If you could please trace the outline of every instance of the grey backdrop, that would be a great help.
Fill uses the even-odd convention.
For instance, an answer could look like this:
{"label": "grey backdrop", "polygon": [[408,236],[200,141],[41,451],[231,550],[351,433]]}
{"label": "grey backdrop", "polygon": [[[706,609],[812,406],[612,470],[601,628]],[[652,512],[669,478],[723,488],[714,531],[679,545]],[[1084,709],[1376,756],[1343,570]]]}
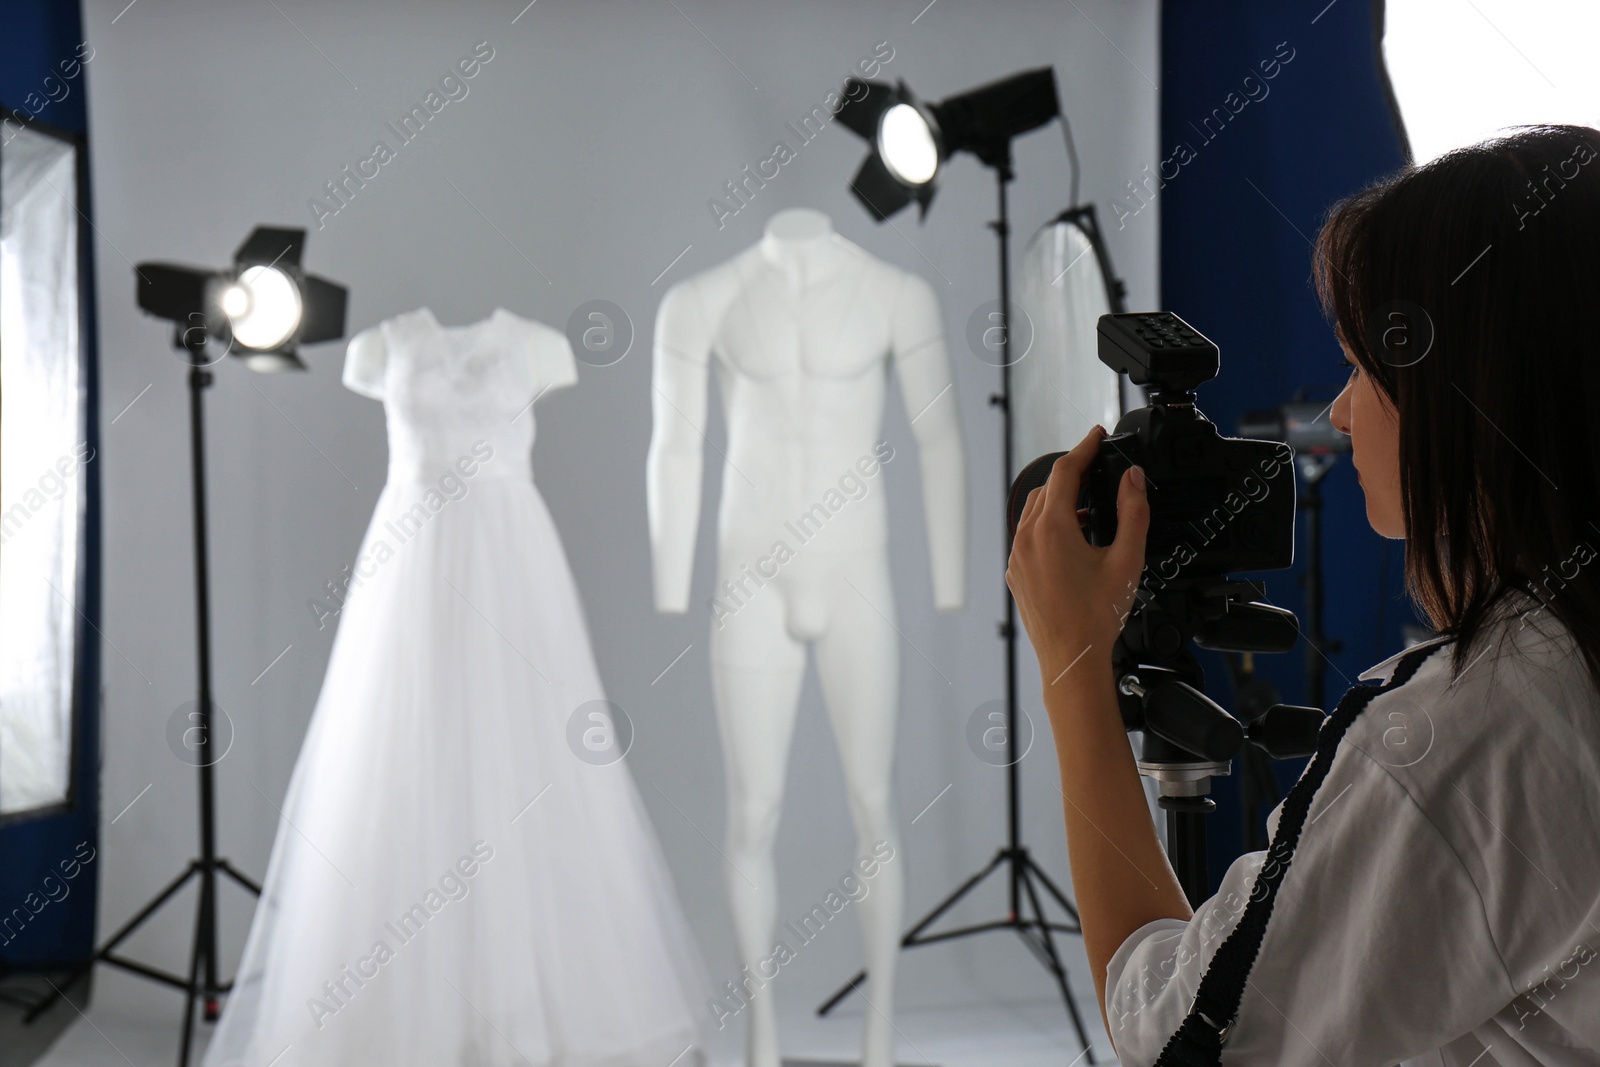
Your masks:
{"label": "grey backdrop", "polygon": [[[716,979],[735,973],[722,893],[722,778],[706,665],[707,611],[662,618],[652,611],[643,482],[650,423],[649,346],[656,303],[668,285],[748,247],[773,211],[792,206],[819,207],[851,241],[932,281],[943,298],[972,481],[969,608],[951,617],[933,611],[913,442],[896,392],[883,431],[904,459],[887,467],[904,685],[896,781],[912,917],[989,859],[1003,836],[1003,774],[969,752],[965,725],[976,707],[1001,695],[1003,654],[994,626],[1002,609],[999,420],[986,401],[999,379],[964,343],[968,315],[994,294],[992,175],[967,156],[950,167],[925,226],[911,212],[877,227],[846,191],[864,144],[835,122],[719,230],[705,203],[789,132],[881,40],[895,50],[884,71],[934,99],[1027,67],[1053,63],[1083,161],[1083,195],[1105,205],[1157,157],[1156,0],[718,3],[707,1],[470,3],[87,1],[101,340],[105,540],[105,758],[100,930],[111,930],[180,868],[195,848],[195,775],[168,750],[167,721],[193,693],[192,592],[183,372],[163,325],[136,312],[131,262],[150,258],[219,265],[258,223],[308,226],[307,267],[350,286],[349,332],[425,303],[447,324],[477,320],[498,305],[560,327],[581,302],[605,298],[625,308],[637,333],[630,354],[611,368],[580,366],[580,385],[541,400],[535,469],[572,559],[604,681],[638,729],[630,760]],[[237,733],[218,775],[221,848],[242,870],[261,875],[280,821],[277,810],[321,682],[335,626],[320,629],[308,603],[351,562],[385,474],[382,407],[339,386],[342,345],[309,349],[310,374],[270,376],[222,365],[210,396],[216,695]],[[814,681],[807,680],[778,851],[784,917],[802,914],[844,873],[856,853],[839,768]],[[902,1006],[1051,999],[1054,989],[1015,938],[995,936],[919,951],[900,985]],[[480,40],[495,51],[467,88],[319,229],[308,202],[371,149]],[[1026,837],[1063,884],[1068,877],[1054,764],[1025,648],[1023,694],[1042,735],[1023,763]],[[1054,126],[1019,141],[1013,203],[1017,247],[1068,199],[1064,141]],[[776,983],[787,1011],[813,1004],[860,963],[854,920],[812,944]],[[1157,216],[1152,208],[1108,237],[1134,307],[1156,306]],[[129,946],[131,955],[182,970],[191,911],[169,909]],[[176,1015],[171,992],[102,971],[101,1001]],[[694,603],[709,599],[713,514],[721,472],[709,465]],[[246,897],[223,890],[225,955],[236,960],[250,916]],[[955,918],[996,917],[1005,907],[999,882]],[[1096,1015],[1079,942],[1070,943],[1085,1015]]]}

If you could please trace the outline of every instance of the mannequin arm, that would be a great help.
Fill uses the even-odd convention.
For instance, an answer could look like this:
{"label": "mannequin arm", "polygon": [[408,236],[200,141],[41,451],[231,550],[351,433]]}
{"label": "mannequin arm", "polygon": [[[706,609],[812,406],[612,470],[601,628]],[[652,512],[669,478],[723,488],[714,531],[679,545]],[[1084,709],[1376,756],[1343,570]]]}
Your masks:
{"label": "mannequin arm", "polygon": [[941,313],[931,287],[921,278],[908,275],[899,297],[894,322],[893,351],[908,419],[918,446],[936,607],[947,612],[961,609],[965,604],[967,520],[967,493],[965,463],[955,391],[945,344]]}
{"label": "mannequin arm", "polygon": [[653,357],[653,432],[647,460],[647,503],[654,576],[654,599],[658,612],[682,613],[687,610],[700,508],[704,431],[706,426],[709,335],[694,290],[681,284],[665,294],[657,316]]}

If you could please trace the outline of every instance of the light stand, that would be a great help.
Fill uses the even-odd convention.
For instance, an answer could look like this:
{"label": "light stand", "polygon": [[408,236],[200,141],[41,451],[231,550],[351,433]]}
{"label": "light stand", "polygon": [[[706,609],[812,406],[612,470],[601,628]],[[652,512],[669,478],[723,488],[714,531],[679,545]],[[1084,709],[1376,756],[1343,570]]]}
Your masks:
{"label": "light stand", "polygon": [[[202,999],[205,1021],[214,1022],[220,1015],[219,996],[231,989],[231,983],[218,980],[216,892],[218,871],[258,896],[261,887],[234,868],[228,860],[216,855],[214,761],[211,757],[212,687],[203,397],[214,376],[203,365],[204,333],[192,332],[199,344],[179,345],[191,359],[188,380],[197,631],[197,707],[194,713],[199,797],[199,856],[191,860],[184,871],[118,930],[89,961],[68,976],[55,991],[29,1011],[25,1021],[32,1022],[98,963],[110,964],[186,992],[186,999],[179,1067],[187,1066],[192,1042],[195,1000]],[[199,879],[200,887],[187,978],[180,977],[117,954],[117,948],[192,879]]]}
{"label": "light stand", "polygon": [[[220,996],[232,989],[232,982],[219,979],[216,898],[219,872],[258,897],[262,888],[217,854],[213,765],[221,756],[212,757],[212,657],[205,448],[204,391],[215,379],[208,367],[226,353],[242,357],[256,370],[301,367],[295,343],[335,339],[343,333],[345,291],[331,282],[299,273],[299,253],[305,231],[257,228],[236,254],[235,271],[220,274],[148,262],[139,266],[141,308],[174,321],[174,344],[188,364],[189,426],[196,603],[197,702],[186,738],[194,734],[199,796],[199,856],[127,922],[93,956],[30,1010],[24,1020],[31,1023],[99,963],[109,964],[186,992],[179,1067],[188,1066],[192,1043],[196,1000],[202,1001],[204,1020],[213,1023],[220,1017]],[[117,948],[193,879],[199,879],[199,890],[187,977],[181,977],[118,954]],[[234,312],[221,313],[250,283],[250,274],[264,270],[287,280],[294,288],[293,321],[267,338],[271,347],[249,348],[243,339],[262,329],[259,314],[271,309],[241,303]],[[247,327],[247,313],[259,317]]]}
{"label": "light stand", "polygon": [[1297,455],[1297,464],[1304,486],[1304,493],[1300,499],[1300,507],[1307,515],[1307,570],[1303,580],[1305,589],[1306,643],[1307,704],[1322,707],[1328,653],[1341,651],[1341,643],[1328,638],[1323,626],[1324,586],[1322,568],[1321,522],[1323,499],[1320,484],[1335,463],[1335,457],[1327,455]]}
{"label": "light stand", "polygon": [[1322,705],[1327,654],[1341,650],[1341,642],[1328,636],[1323,625],[1322,517],[1323,499],[1320,485],[1341,455],[1351,453],[1350,438],[1334,427],[1328,417],[1331,406],[1307,400],[1303,389],[1290,400],[1272,409],[1248,412],[1240,421],[1240,435],[1285,442],[1294,450],[1296,468],[1305,491],[1298,498],[1298,506],[1307,516],[1307,566],[1302,581],[1305,592],[1304,616],[1305,660],[1308,705]]}
{"label": "light stand", "polygon": [[[1088,1063],[1096,1063],[1092,1046],[1071,991],[1069,977],[1055,942],[1055,934],[1081,934],[1077,908],[1033,858],[1022,838],[1020,823],[1020,757],[1017,747],[1018,694],[1017,675],[1018,644],[1015,602],[1006,586],[1006,613],[998,631],[1006,648],[1007,838],[992,859],[914,924],[902,938],[901,948],[913,948],[1000,930],[1014,931],[1056,981]],[[998,217],[989,224],[997,239],[1000,316],[1001,389],[989,402],[1001,412],[1003,435],[1003,486],[1010,488],[1014,474],[1009,316],[1010,301],[1008,185],[1014,178],[1010,141],[1016,136],[1059,115],[1052,70],[1045,68],[1015,76],[932,106],[919,104],[903,84],[895,88],[867,82],[868,92],[846,91],[853,103],[841,111],[841,120],[864,137],[876,137],[880,120],[896,105],[913,105],[926,116],[941,160],[957,149],[971,152],[996,173]],[[919,186],[908,188],[875,150],[859,170],[851,188],[880,222],[915,198],[924,214],[932,196],[932,174]],[[925,932],[991,875],[1004,870],[1008,888],[1008,912],[1002,918],[932,933]],[[1121,304],[1121,283],[1113,281],[1097,227],[1086,226],[1114,301]],[[822,1017],[868,980],[868,971],[861,970],[817,1008]],[[1066,923],[1050,920],[1039,887],[1070,917]],[[1062,216],[1083,225],[1074,208]],[[1082,214],[1093,225],[1092,208]]]}

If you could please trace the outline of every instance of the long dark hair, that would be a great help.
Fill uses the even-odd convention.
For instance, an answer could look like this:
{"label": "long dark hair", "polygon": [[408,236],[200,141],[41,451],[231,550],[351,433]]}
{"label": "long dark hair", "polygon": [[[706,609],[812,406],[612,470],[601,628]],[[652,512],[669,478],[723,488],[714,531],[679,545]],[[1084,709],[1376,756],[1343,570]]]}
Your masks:
{"label": "long dark hair", "polygon": [[1589,314],[1600,302],[1600,131],[1582,126],[1532,126],[1404,170],[1334,206],[1316,242],[1313,276],[1319,298],[1354,360],[1398,412],[1400,485],[1403,502],[1407,590],[1437,631],[1455,637],[1454,666],[1459,673],[1491,611],[1514,586],[1532,590],[1571,633],[1597,686],[1600,682],[1600,564],[1587,565],[1600,549],[1600,321]]}

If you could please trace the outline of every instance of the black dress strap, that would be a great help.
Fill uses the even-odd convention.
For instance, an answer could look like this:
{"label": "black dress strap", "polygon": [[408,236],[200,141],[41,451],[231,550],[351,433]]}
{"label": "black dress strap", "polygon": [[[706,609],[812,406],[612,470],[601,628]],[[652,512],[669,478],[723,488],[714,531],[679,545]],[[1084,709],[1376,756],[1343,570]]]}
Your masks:
{"label": "black dress strap", "polygon": [[1290,864],[1313,799],[1330,770],[1339,743],[1349,726],[1377,695],[1402,687],[1412,678],[1426,658],[1446,643],[1413,650],[1401,657],[1388,681],[1381,685],[1359,684],[1348,690],[1320,730],[1317,747],[1309,767],[1291,789],[1280,812],[1278,825],[1253,891],[1237,927],[1219,947],[1200,983],[1191,1011],[1156,1060],[1157,1067],[1213,1067],[1220,1064],[1221,1049],[1238,1012],[1253,964],[1259,951],[1279,888]]}

